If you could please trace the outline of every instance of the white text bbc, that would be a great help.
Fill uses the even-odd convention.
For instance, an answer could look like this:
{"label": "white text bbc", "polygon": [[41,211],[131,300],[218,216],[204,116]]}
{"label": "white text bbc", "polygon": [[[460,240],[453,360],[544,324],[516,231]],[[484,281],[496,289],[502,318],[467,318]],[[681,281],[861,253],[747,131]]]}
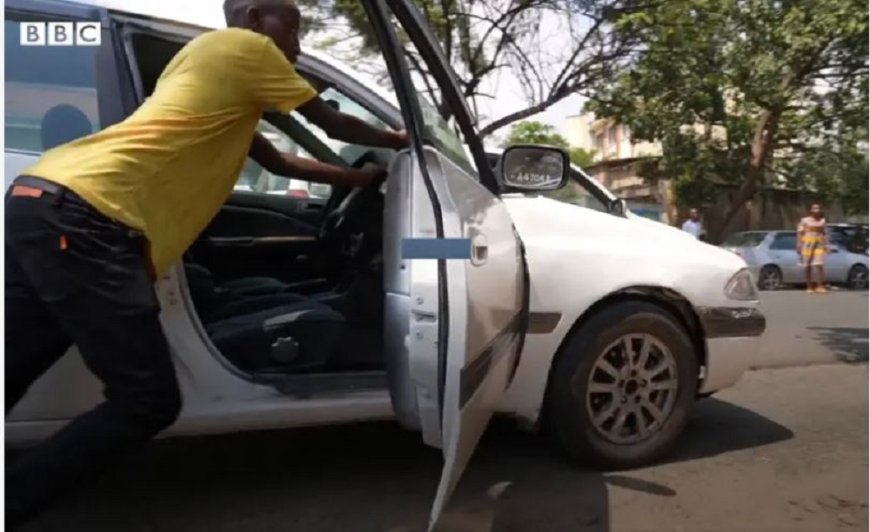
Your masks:
{"label": "white text bbc", "polygon": [[99,22],[20,22],[20,45],[25,46],[99,46],[101,42],[101,28]]}

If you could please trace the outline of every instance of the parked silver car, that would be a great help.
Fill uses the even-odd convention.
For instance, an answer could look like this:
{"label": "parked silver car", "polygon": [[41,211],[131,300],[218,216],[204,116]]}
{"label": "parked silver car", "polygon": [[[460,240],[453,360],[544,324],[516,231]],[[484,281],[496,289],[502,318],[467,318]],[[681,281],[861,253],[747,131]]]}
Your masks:
{"label": "parked silver car", "polygon": [[[722,247],[739,255],[746,261],[760,288],[764,290],[775,290],[789,284],[797,284],[805,282],[805,275],[797,250],[797,231],[751,231],[733,234],[723,242]],[[829,245],[829,253],[825,258],[824,269],[825,283],[844,285],[854,289],[862,290],[868,288],[868,255],[861,253],[851,253],[835,239]]]}

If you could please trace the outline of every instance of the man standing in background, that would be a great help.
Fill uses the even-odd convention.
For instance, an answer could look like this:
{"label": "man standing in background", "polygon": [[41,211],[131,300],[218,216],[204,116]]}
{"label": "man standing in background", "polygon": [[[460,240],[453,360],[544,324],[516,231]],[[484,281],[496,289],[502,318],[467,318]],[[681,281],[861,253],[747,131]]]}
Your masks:
{"label": "man standing in background", "polygon": [[693,235],[696,239],[700,239],[703,232],[703,228],[698,209],[692,208],[689,212],[689,219],[686,220],[682,226],[682,230]]}

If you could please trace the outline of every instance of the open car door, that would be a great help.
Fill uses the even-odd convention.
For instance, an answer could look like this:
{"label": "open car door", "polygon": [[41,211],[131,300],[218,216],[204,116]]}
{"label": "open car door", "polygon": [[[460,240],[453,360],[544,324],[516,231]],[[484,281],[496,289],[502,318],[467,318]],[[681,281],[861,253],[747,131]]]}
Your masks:
{"label": "open car door", "polygon": [[[444,465],[429,525],[434,527],[475,448],[501,396],[512,379],[522,347],[528,312],[528,282],[523,249],[506,208],[497,196],[497,184],[446,62],[415,7],[404,1],[371,0],[364,4],[381,42],[413,146],[396,157],[389,171],[384,226],[385,322],[385,343],[393,404],[398,418],[404,426],[422,431],[425,443],[443,449]],[[410,38],[414,53],[423,59],[448,101],[474,159],[469,161],[463,142],[414,86],[395,28],[399,25]]]}

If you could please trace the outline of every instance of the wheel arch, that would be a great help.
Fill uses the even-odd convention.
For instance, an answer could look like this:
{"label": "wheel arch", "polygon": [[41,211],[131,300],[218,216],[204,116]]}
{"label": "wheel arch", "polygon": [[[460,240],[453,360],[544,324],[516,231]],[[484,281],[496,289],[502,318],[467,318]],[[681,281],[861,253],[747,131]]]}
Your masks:
{"label": "wheel arch", "polygon": [[[562,339],[550,365],[545,391],[541,419],[546,424],[554,373],[554,369],[565,352],[572,336],[594,316],[606,308],[630,302],[643,302],[655,305],[670,315],[682,326],[689,336],[694,346],[699,369],[706,368],[707,354],[704,329],[700,318],[687,298],[673,289],[659,286],[638,285],[624,288],[606,295],[587,308],[575,321]],[[698,387],[702,385],[702,379],[698,378]]]}
{"label": "wheel arch", "polygon": [[870,268],[866,265],[860,262],[856,262],[851,265],[847,271],[846,276],[845,282],[848,288],[855,288],[853,285],[853,272],[864,270],[866,276],[870,272]]}
{"label": "wheel arch", "polygon": [[761,282],[762,284],[762,275],[766,269],[770,268],[774,269],[779,272],[780,280],[780,286],[782,286],[785,281],[785,274],[783,270],[780,266],[772,262],[768,262],[759,267],[758,272],[758,276],[757,285],[759,289],[762,289]]}

